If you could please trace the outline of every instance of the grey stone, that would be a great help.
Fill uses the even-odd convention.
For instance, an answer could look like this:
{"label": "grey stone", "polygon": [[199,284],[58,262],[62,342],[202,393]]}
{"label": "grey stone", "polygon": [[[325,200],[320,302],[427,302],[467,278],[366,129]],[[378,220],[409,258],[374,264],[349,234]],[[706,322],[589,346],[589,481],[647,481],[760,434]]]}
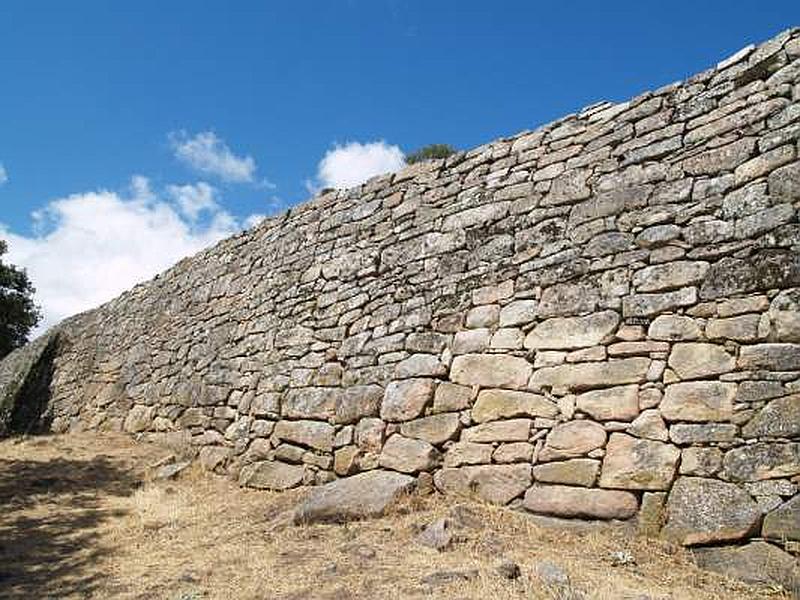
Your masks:
{"label": "grey stone", "polygon": [[694,286],[680,289],[680,290],[648,294],[649,293],[634,294],[624,297],[622,301],[623,317],[627,318],[634,317],[651,317],[666,312],[672,311],[679,308],[694,305],[697,301],[697,290]]}
{"label": "grey stone", "polygon": [[648,439],[665,442],[669,440],[669,433],[659,410],[655,409],[647,409],[642,412],[631,424],[626,430],[626,432],[639,438]]}
{"label": "grey stone", "polygon": [[695,549],[693,553],[699,567],[755,585],[780,586],[795,596],[800,592],[800,568],[796,559],[789,554],[766,542],[756,541],[743,546],[733,546]]}
{"label": "grey stone", "polygon": [[414,419],[421,415],[426,407],[432,400],[436,383],[434,380],[425,378],[417,378],[400,381],[391,381],[386,388],[380,410],[381,418],[388,421],[405,421]]}
{"label": "grey stone", "polygon": [[407,437],[423,440],[434,445],[440,445],[456,436],[461,427],[459,416],[455,413],[441,413],[405,422],[401,426],[400,432]]}
{"label": "grey stone", "polygon": [[800,344],[780,343],[765,343],[742,347],[738,362],[738,367],[743,370],[766,370],[783,371],[800,370]]}
{"label": "grey stone", "polygon": [[273,490],[284,490],[298,486],[303,482],[307,467],[296,465],[292,465],[275,461],[262,461],[249,464],[242,468],[239,478],[239,484],[245,487]]}
{"label": "grey stone", "polygon": [[668,539],[684,545],[695,545],[737,540],[747,537],[756,530],[762,512],[746,491],[734,484],[712,479],[681,476],[674,484],[668,498],[666,524],[661,534]]}
{"label": "grey stone", "polygon": [[635,289],[640,292],[652,292],[682,288],[702,283],[710,265],[706,262],[676,261],[670,263],[650,266],[636,272],[633,277],[632,282]]}
{"label": "grey stone", "polygon": [[293,519],[295,523],[344,522],[382,516],[397,500],[412,491],[415,479],[407,475],[383,471],[371,471],[335,481],[313,489],[293,513]]}
{"label": "grey stone", "polygon": [[668,365],[683,379],[694,379],[717,375],[731,371],[736,365],[736,359],[727,352],[724,346],[697,342],[681,342],[674,345],[669,356]]}
{"label": "grey stone", "polygon": [[605,311],[582,317],[565,317],[548,319],[537,325],[526,338],[524,344],[526,348],[540,350],[553,349],[557,350],[588,347],[597,345],[610,339],[611,334],[615,331],[620,321],[619,315],[613,311]]}
{"label": "grey stone", "polygon": [[463,442],[457,442],[449,447],[444,457],[444,467],[457,467],[467,465],[487,464],[491,462],[494,449],[492,445],[487,443]]}
{"label": "grey stone", "polygon": [[639,413],[638,385],[629,385],[585,392],[579,395],[576,400],[576,408],[597,420],[604,421],[610,420],[621,421],[629,421],[635,418]]}
{"label": "grey stone", "polygon": [[677,469],[680,451],[674,446],[656,441],[635,438],[621,433],[613,433],[610,438],[607,445],[600,478],[600,486],[606,488],[641,490],[668,490]]}
{"label": "grey stone", "polygon": [[481,499],[494,504],[506,504],[521,495],[531,485],[531,466],[523,464],[512,464],[508,465],[491,465],[467,466],[456,468],[445,468],[435,472],[434,479],[437,489],[446,494],[467,495],[474,495]]}
{"label": "grey stone", "polygon": [[488,422],[477,425],[466,429],[462,431],[462,441],[481,443],[502,442],[527,441],[529,436],[532,423],[531,419],[520,418]]}
{"label": "grey stone", "polygon": [[690,475],[702,477],[708,477],[714,475],[719,472],[722,467],[723,454],[719,448],[688,447],[682,450],[679,471],[681,475]]}
{"label": "grey stone", "polygon": [[530,381],[530,388],[534,391],[539,391],[545,388],[552,388],[579,391],[601,387],[637,383],[642,383],[646,380],[651,361],[647,358],[636,357],[600,363],[585,363],[561,365],[539,369],[534,373]]}
{"label": "grey stone", "polygon": [[472,417],[475,422],[482,423],[506,418],[523,417],[536,417],[555,418],[559,413],[557,405],[543,396],[521,391],[493,389],[479,391],[478,397],[472,409]]}
{"label": "grey stone", "polygon": [[284,421],[277,422],[274,429],[274,435],[277,439],[284,440],[323,451],[332,451],[335,432],[335,428],[327,423],[315,421]]}
{"label": "grey stone", "polygon": [[690,341],[697,340],[701,335],[702,331],[696,320],[688,316],[674,315],[659,315],[651,323],[648,330],[648,337],[655,340],[676,341]]}
{"label": "grey stone", "polygon": [[797,495],[765,515],[762,527],[762,536],[768,538],[781,541],[787,540],[800,541],[800,495]]}
{"label": "grey stone", "polygon": [[504,355],[469,354],[455,357],[450,372],[450,378],[453,382],[464,385],[478,385],[482,387],[520,389],[525,388],[533,370],[530,363],[522,358]]}
{"label": "grey stone", "polygon": [[723,461],[723,475],[728,479],[734,481],[756,481],[780,477],[789,477],[800,474],[800,443],[772,443],[761,442],[729,450],[725,455]]}
{"label": "grey stone", "polygon": [[784,342],[800,342],[800,289],[782,290],[772,301],[769,308],[769,317],[771,325],[771,339]]}
{"label": "grey stone", "polygon": [[630,492],[614,490],[591,489],[558,485],[536,484],[526,492],[523,504],[524,508],[535,513],[571,518],[608,519],[627,519],[635,515],[638,508],[638,502],[636,496]]}
{"label": "grey stone", "polygon": [[440,455],[432,445],[424,440],[407,438],[398,434],[390,436],[384,445],[379,458],[379,465],[387,469],[408,473],[413,473],[432,470],[440,463]]}
{"label": "grey stone", "polygon": [[600,469],[600,461],[587,458],[578,458],[569,460],[533,465],[533,477],[535,481],[545,483],[552,483],[584,487],[593,487]]}
{"label": "grey stone", "polygon": [[794,394],[786,397],[773,400],[768,404],[752,419],[742,428],[742,435],[747,438],[760,437],[800,437],[800,394]]}
{"label": "grey stone", "polygon": [[707,381],[677,383],[667,386],[664,397],[659,407],[662,415],[667,421],[686,421],[695,422],[718,421],[729,421],[734,411],[732,403],[736,392],[736,383]]}
{"label": "grey stone", "polygon": [[678,423],[674,424],[670,427],[669,434],[671,441],[677,444],[706,443],[733,442],[737,433],[737,425],[717,423],[687,424]]}
{"label": "grey stone", "polygon": [[606,442],[606,431],[602,426],[591,421],[579,420],[556,425],[547,436],[545,444],[539,456],[539,460],[546,461],[567,458],[579,457],[587,454],[593,450],[603,447]]}

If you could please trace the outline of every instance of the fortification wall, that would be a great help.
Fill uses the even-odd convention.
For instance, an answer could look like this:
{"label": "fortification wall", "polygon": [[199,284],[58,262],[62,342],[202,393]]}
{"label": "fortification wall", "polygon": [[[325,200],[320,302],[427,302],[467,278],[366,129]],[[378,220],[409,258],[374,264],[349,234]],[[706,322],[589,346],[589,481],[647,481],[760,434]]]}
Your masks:
{"label": "fortification wall", "polygon": [[206,467],[238,477],[242,485],[274,489],[321,483],[371,469],[407,472],[445,492],[469,492],[499,504],[520,505],[533,513],[591,519],[640,519],[641,528],[690,545],[759,537],[798,540],[800,469],[800,30],[792,30],[690,79],[619,104],[601,103],[553,123],[443,160],[419,164],[351,190],[326,193],[192,258],[99,308],[59,326],[43,423],[57,431],[88,429],[123,430],[193,447]]}

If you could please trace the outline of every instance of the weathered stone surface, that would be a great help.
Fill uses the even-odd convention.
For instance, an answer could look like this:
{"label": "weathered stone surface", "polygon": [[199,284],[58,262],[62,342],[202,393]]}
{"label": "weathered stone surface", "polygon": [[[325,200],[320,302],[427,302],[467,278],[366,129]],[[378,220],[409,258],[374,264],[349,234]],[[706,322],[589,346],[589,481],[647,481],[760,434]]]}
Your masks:
{"label": "weathered stone surface", "polygon": [[433,413],[459,411],[469,407],[473,396],[473,392],[471,388],[447,382],[442,382],[436,388],[433,404]]}
{"label": "weathered stone surface", "polygon": [[761,514],[760,509],[747,492],[735,484],[705,478],[681,476],[674,484],[668,498],[666,523],[662,533],[666,538],[685,545],[697,545],[742,539],[752,533],[758,525]]}
{"label": "weathered stone surface", "polygon": [[531,466],[523,464],[512,464],[508,465],[494,465],[466,466],[458,468],[445,468],[436,472],[434,479],[437,489],[444,493],[462,495],[474,495],[488,502],[495,504],[506,504],[521,495],[531,485]]}
{"label": "weathered stone surface", "polygon": [[504,355],[493,355],[469,354],[455,357],[451,368],[450,379],[456,383],[466,385],[478,385],[482,387],[520,389],[526,386],[532,372],[532,366],[529,362],[522,358]]}
{"label": "weathered stone surface", "polygon": [[762,526],[762,536],[768,538],[782,541],[789,540],[800,541],[800,495],[797,495],[791,499],[772,511],[765,515]]}
{"label": "weathered stone surface", "polygon": [[647,358],[638,357],[614,360],[603,363],[582,363],[562,365],[538,369],[530,380],[530,388],[535,391],[539,391],[545,388],[554,388],[579,391],[602,387],[638,383],[642,383],[646,380],[651,361]]}
{"label": "weathered stone surface", "polygon": [[294,419],[313,419],[326,420],[334,416],[337,394],[337,390],[329,388],[301,388],[290,390],[287,394],[281,407],[282,416]]}
{"label": "weathered stone surface", "polygon": [[600,478],[600,486],[606,488],[646,490],[668,490],[676,471],[680,453],[679,449],[671,445],[651,440],[639,439],[620,433],[613,433],[610,438],[607,445]]}
{"label": "weathered stone surface", "polygon": [[381,516],[387,511],[395,501],[412,490],[415,481],[413,477],[396,473],[381,471],[371,471],[335,481],[313,489],[302,503],[294,511],[293,520],[298,523],[335,522],[341,523],[349,521]]}
{"label": "weathered stone surface", "polygon": [[676,261],[660,265],[655,265],[647,267],[635,273],[632,282],[635,289],[640,292],[654,292],[664,290],[677,289],[698,284],[702,282],[709,268],[709,264],[701,261]]}
{"label": "weathered stone surface", "polygon": [[492,455],[493,461],[497,463],[514,463],[519,462],[530,463],[533,455],[534,447],[532,444],[525,442],[512,442],[500,444]]}
{"label": "weathered stone surface", "polygon": [[364,417],[377,416],[384,393],[383,389],[377,385],[365,385],[361,386],[355,386],[343,389],[336,397],[334,410],[336,423],[353,423]]}
{"label": "weathered stone surface", "polygon": [[768,404],[752,419],[742,428],[742,435],[747,438],[762,437],[800,437],[800,394],[794,394],[786,397],[773,400]]}
{"label": "weathered stone surface", "polygon": [[583,456],[596,449],[604,446],[606,441],[606,432],[602,426],[594,422],[583,420],[571,421],[556,426],[548,435],[544,446],[539,456],[540,460],[546,461]]}
{"label": "weathered stone surface", "polygon": [[743,546],[732,546],[696,549],[693,553],[699,567],[755,585],[781,586],[795,597],[800,590],[800,566],[795,558],[775,546],[763,541],[756,541]]}
{"label": "weathered stone surface", "polygon": [[696,320],[690,317],[678,315],[658,315],[651,323],[648,330],[648,337],[652,339],[670,341],[690,341],[697,340],[701,335],[702,331]]}
{"label": "weathered stone surface", "polygon": [[448,448],[444,458],[444,467],[455,467],[467,465],[487,464],[491,462],[494,448],[491,444],[485,443],[463,442],[457,442]]}
{"label": "weathered stone surface", "polygon": [[633,419],[639,414],[638,385],[629,385],[586,392],[578,396],[576,400],[576,408],[597,420],[604,421],[609,420],[628,421]]}
{"label": "weathered stone surface", "polygon": [[578,458],[569,460],[533,465],[533,477],[536,482],[551,483],[584,487],[592,487],[597,479],[600,467],[600,461],[587,458]]}
{"label": "weathered stone surface", "polygon": [[525,495],[523,506],[531,512],[569,518],[610,519],[627,519],[635,515],[638,507],[638,502],[636,496],[630,492],[613,490],[591,489],[558,485],[535,484]]}
{"label": "weathered stone surface", "polygon": [[421,377],[441,377],[447,374],[447,368],[439,359],[436,355],[417,353],[399,362],[395,368],[395,377],[399,379],[407,379]]}
{"label": "weathered stone surface", "polygon": [[292,465],[275,461],[262,461],[253,463],[242,468],[239,478],[239,484],[246,487],[274,490],[283,490],[295,487],[302,483],[306,470],[304,466]]}
{"label": "weathered stone surface", "polygon": [[769,308],[769,316],[771,328],[770,339],[783,342],[800,342],[800,289],[795,289],[791,290],[783,290],[771,301]]}
{"label": "weathered stone surface", "polygon": [[707,477],[712,476],[719,472],[722,466],[723,453],[719,448],[713,448],[689,447],[682,450],[681,460],[679,469],[680,475],[690,475],[702,477]]}
{"label": "weathered stone surface", "polygon": [[697,302],[697,289],[693,287],[687,287],[679,290],[656,293],[646,293],[634,294],[623,297],[622,301],[623,317],[627,318],[638,317],[651,317],[666,312],[673,311],[682,307],[691,306]]}
{"label": "weathered stone surface", "polygon": [[674,345],[669,356],[668,365],[683,379],[694,379],[717,375],[733,370],[736,364],[736,359],[726,351],[725,347],[720,345],[695,342],[681,342]]}
{"label": "weathered stone surface", "polygon": [[420,439],[434,445],[439,445],[454,438],[460,429],[461,425],[458,414],[454,413],[442,413],[404,422],[401,426],[400,430],[403,435],[410,438]]}
{"label": "weathered stone surface", "polygon": [[135,433],[146,431],[152,423],[155,412],[154,407],[150,407],[141,405],[135,405],[128,413],[123,424],[123,428],[126,432]]}
{"label": "weathered stone surface", "polygon": [[297,421],[288,421],[284,420],[277,423],[274,429],[274,436],[280,440],[284,440],[323,451],[332,451],[335,432],[334,427],[324,422],[303,420]]}
{"label": "weathered stone surface", "polygon": [[405,421],[413,419],[421,415],[428,404],[432,400],[436,383],[433,379],[417,378],[408,380],[394,381],[390,382],[386,388],[380,410],[381,418],[388,421]]}
{"label": "weathered stone surface", "polygon": [[527,336],[524,344],[526,348],[542,350],[549,349],[568,349],[594,346],[609,339],[618,326],[620,319],[619,315],[613,311],[605,311],[582,317],[563,317],[548,319],[537,325]]}
{"label": "weathered stone surface", "polygon": [[743,370],[766,370],[783,371],[800,370],[800,344],[782,343],[766,343],[742,347],[738,362],[738,367]]}
{"label": "weathered stone surface", "polygon": [[736,383],[712,381],[699,381],[693,382],[677,383],[667,386],[664,397],[659,407],[664,418],[669,421],[687,421],[694,422],[717,421],[729,421],[733,413],[733,401],[736,391]]}
{"label": "weathered stone surface", "polygon": [[490,442],[504,442],[527,441],[529,436],[532,420],[523,418],[518,418],[507,420],[488,422],[462,430],[462,441],[483,443]]}
{"label": "weathered stone surface", "polygon": [[800,443],[769,443],[761,442],[729,450],[723,458],[723,473],[725,477],[733,481],[755,481],[779,477],[787,477],[800,474]]}
{"label": "weathered stone surface", "polygon": [[737,427],[731,424],[715,423],[691,424],[682,424],[680,423],[671,425],[669,432],[671,441],[677,444],[731,442],[736,438],[737,431]]}
{"label": "weathered stone surface", "polygon": [[413,473],[431,470],[438,465],[441,457],[433,446],[424,440],[407,438],[398,434],[390,436],[384,445],[380,455],[379,462],[380,466],[387,469],[408,473]]}
{"label": "weathered stone surface", "polygon": [[712,265],[700,289],[700,297],[705,300],[715,299],[753,291],[796,286],[800,285],[800,257],[797,253],[787,252],[781,249],[771,249],[758,252],[747,258],[725,257]]}
{"label": "weathered stone surface", "polygon": [[659,410],[655,409],[647,409],[642,412],[631,424],[626,430],[626,432],[640,438],[661,441],[668,441],[669,437],[669,433]]}
{"label": "weathered stone surface", "polygon": [[502,307],[500,312],[499,321],[500,327],[510,327],[527,324],[536,319],[538,303],[534,300],[519,300]]}
{"label": "weathered stone surface", "polygon": [[557,416],[559,412],[556,405],[543,396],[526,392],[497,389],[481,390],[472,409],[472,419],[479,423],[501,419],[519,417],[538,417],[553,418]]}

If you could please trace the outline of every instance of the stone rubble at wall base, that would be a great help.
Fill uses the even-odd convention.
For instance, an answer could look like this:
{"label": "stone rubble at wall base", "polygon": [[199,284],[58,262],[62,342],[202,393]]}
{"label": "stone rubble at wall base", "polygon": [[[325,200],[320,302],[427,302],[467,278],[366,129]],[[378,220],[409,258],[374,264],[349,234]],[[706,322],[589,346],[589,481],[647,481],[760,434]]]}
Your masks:
{"label": "stone rubble at wall base", "polygon": [[[639,519],[642,529],[686,545],[735,543],[759,536],[772,542],[767,554],[800,539],[798,508],[800,464],[800,30],[795,28],[687,80],[618,104],[600,103],[539,129],[373,179],[352,190],[329,192],[197,255],[109,303],[61,324],[46,416],[54,430],[123,430],[177,446],[193,448],[207,466],[256,488],[274,489],[323,484],[377,469],[430,479],[441,492],[476,494],[486,500],[562,518]],[[736,557],[759,549],[750,543]]]}

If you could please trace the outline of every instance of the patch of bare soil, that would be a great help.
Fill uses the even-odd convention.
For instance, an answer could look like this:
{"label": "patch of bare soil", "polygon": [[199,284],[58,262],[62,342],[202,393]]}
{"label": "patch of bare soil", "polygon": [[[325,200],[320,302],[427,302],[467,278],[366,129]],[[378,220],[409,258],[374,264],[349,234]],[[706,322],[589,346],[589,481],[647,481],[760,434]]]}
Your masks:
{"label": "patch of bare soil", "polygon": [[[0,441],[0,599],[70,598],[167,599],[171,600],[220,599],[340,600],[404,598],[479,599],[726,599],[781,598],[779,594],[753,588],[695,568],[687,552],[675,547],[606,530],[567,531],[541,527],[528,516],[510,510],[434,496],[409,498],[386,518],[343,525],[291,526],[284,517],[303,492],[269,493],[240,489],[234,482],[190,468],[175,481],[151,480],[153,469],[170,452],[120,435],[75,434]],[[420,544],[417,538],[421,528],[445,514],[462,523],[453,545],[442,553]],[[519,566],[519,573],[509,566],[509,560]]]}

